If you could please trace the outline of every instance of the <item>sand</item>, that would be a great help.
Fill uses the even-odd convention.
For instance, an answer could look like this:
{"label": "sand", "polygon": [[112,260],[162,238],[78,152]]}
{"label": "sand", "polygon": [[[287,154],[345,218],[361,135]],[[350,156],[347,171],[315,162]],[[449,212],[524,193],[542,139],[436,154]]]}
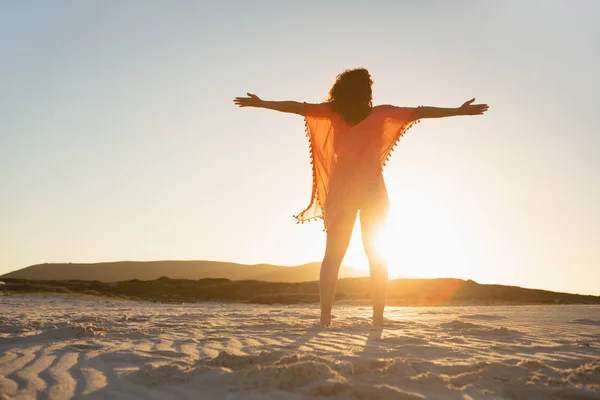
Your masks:
{"label": "sand", "polygon": [[65,295],[38,295],[0,295],[0,399],[105,399],[462,399],[600,399],[600,306],[511,306],[414,308],[390,308],[384,329],[370,327],[368,306],[336,305],[333,326],[329,328],[318,327],[318,306],[270,306],[212,303],[170,305]]}

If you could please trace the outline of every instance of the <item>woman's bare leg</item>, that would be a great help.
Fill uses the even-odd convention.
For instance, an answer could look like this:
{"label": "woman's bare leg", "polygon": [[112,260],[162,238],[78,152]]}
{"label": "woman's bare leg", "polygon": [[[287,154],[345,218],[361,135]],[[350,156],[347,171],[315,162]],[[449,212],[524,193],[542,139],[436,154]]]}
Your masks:
{"label": "woman's bare leg", "polygon": [[374,218],[367,213],[361,212],[361,231],[363,244],[370,266],[371,288],[371,295],[373,303],[373,324],[376,326],[383,326],[384,317],[384,311],[387,293],[388,275],[387,265],[376,247],[376,243],[377,234],[381,228],[381,218]]}
{"label": "woman's bare leg", "polygon": [[325,255],[321,265],[320,276],[320,288],[321,324],[327,326],[331,324],[331,313],[333,305],[338,275],[339,269],[348,247],[351,237],[356,218],[356,212],[341,219],[331,228],[327,231],[327,239]]}

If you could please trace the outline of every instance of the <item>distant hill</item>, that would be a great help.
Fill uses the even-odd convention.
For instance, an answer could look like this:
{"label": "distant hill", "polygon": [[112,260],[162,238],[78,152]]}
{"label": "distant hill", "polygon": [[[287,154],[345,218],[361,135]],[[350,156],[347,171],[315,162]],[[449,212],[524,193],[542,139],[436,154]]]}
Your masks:
{"label": "distant hill", "polygon": [[[319,279],[320,263],[310,263],[293,267],[286,267],[266,264],[246,265],[234,263],[210,261],[152,261],[148,262],[128,261],[118,262],[88,263],[50,263],[34,265],[0,276],[0,279],[57,280],[83,280],[107,282],[125,281],[134,279],[143,280],[154,280],[164,276],[173,279],[187,279],[194,280],[208,278],[223,278],[231,280],[258,280],[268,282],[296,282],[315,281]],[[340,278],[365,276],[366,272],[343,266],[340,271]]]}
{"label": "distant hill", "polygon": [[[6,278],[6,283],[0,288],[0,292],[11,293],[61,293],[80,294],[137,300],[164,302],[179,302],[224,301],[266,304],[284,304],[315,303],[319,302],[319,285],[317,281],[297,283],[270,282],[251,280],[232,281],[227,279],[209,279],[191,280],[162,278],[155,280],[142,281],[137,279],[121,282],[114,282],[50,280],[41,281]],[[477,305],[559,304],[600,304],[600,296],[579,295],[499,285],[488,285],[457,279],[397,279],[389,282],[388,304],[402,306]],[[362,302],[369,301],[370,292],[369,278],[348,278],[339,280],[336,295],[337,301]]]}

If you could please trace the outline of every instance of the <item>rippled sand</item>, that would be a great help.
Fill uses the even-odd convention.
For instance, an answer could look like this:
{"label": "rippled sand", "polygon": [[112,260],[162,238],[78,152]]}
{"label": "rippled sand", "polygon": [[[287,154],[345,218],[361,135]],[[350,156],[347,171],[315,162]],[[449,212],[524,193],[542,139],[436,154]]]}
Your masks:
{"label": "rippled sand", "polygon": [[318,306],[270,306],[206,303],[173,305],[61,295],[0,295],[0,398],[216,399],[589,399],[600,399],[600,306],[513,306],[414,308],[389,308],[385,329],[370,327],[369,307],[337,305],[332,328],[317,327]]}

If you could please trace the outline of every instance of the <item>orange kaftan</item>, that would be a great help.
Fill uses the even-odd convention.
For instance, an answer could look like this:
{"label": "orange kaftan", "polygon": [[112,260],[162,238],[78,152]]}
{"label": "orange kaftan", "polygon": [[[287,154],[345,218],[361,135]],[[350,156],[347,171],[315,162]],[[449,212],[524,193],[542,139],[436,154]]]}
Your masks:
{"label": "orange kaftan", "polygon": [[393,149],[402,135],[416,122],[415,117],[417,108],[398,107],[389,105],[374,106],[369,116],[354,126],[347,124],[339,113],[335,112],[329,103],[321,104],[305,104],[305,122],[307,136],[309,140],[313,178],[312,196],[309,206],[295,217],[299,223],[320,218],[324,220],[325,230],[329,229],[344,212],[355,212],[361,208],[367,196],[373,196],[373,189],[378,198],[383,201],[383,207],[387,207],[389,203],[382,175],[382,171]]}

